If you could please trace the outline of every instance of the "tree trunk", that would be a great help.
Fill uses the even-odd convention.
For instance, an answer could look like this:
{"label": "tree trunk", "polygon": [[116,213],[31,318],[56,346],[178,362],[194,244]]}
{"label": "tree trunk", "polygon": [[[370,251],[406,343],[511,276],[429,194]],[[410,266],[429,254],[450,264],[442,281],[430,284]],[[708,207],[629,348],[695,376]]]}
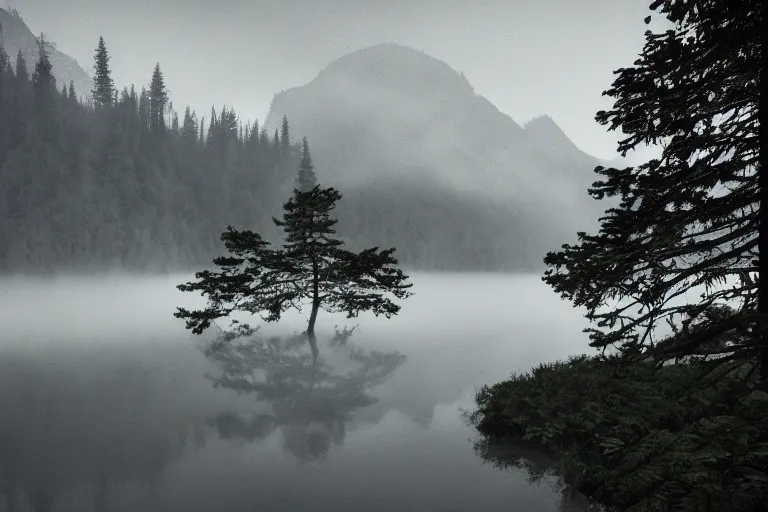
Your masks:
{"label": "tree trunk", "polygon": [[313,329],[312,331],[308,330],[307,332],[308,342],[312,352],[313,356],[313,360],[316,360],[319,353],[319,350],[315,334]]}
{"label": "tree trunk", "polygon": [[310,380],[310,388],[309,393],[312,393],[314,386],[317,359],[319,351],[314,330],[316,319],[320,304],[319,295],[319,275],[317,263],[313,263],[313,294],[312,307],[307,332],[308,342],[312,352],[313,359],[313,363]]}
{"label": "tree trunk", "polygon": [[312,307],[308,325],[307,334],[310,341],[310,347],[312,348],[314,353],[317,348],[316,345],[316,341],[314,329],[320,304],[319,293],[319,271],[317,263],[313,261],[313,284]]}
{"label": "tree trunk", "polygon": [[311,313],[310,315],[307,332],[307,336],[314,337],[314,329],[318,311],[319,309],[319,305],[317,301],[313,300]]}

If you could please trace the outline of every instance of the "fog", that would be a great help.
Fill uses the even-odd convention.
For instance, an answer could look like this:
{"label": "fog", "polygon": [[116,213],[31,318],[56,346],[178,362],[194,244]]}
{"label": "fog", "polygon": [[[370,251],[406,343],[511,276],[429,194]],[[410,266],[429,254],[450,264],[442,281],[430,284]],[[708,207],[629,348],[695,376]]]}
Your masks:
{"label": "fog", "polygon": [[[299,0],[279,2],[231,1],[220,7],[203,0],[104,2],[96,0],[12,0],[8,5],[18,8],[36,35],[44,31],[89,72],[98,36],[104,36],[113,54],[114,79],[118,87],[148,83],[156,61],[164,67],[176,106],[189,105],[206,116],[211,106],[234,105],[245,119],[264,121],[274,93],[310,82],[325,64],[354,50],[391,41],[420,49],[463,72],[479,93],[521,124],[540,114],[550,114],[581,149],[599,158],[612,159],[620,134],[608,132],[594,121],[594,112],[610,107],[610,101],[599,94],[610,85],[613,70],[633,62],[642,46],[647,2],[618,2],[598,0],[577,4],[561,0],[539,2],[483,0],[469,10],[463,1],[422,0],[386,6],[374,1],[338,1],[332,7]],[[659,20],[654,19],[650,29],[659,30]],[[142,27],[143,37],[136,37],[136,27]]]}
{"label": "fog", "polygon": [[[626,6],[605,0],[575,7],[561,0],[477,3],[424,1],[386,7],[376,2],[341,2],[331,7],[310,2],[112,2],[87,0],[0,2],[0,512],[263,510],[586,511],[580,496],[563,497],[553,476],[535,484],[524,470],[500,470],[478,453],[479,432],[467,421],[478,390],[545,363],[591,352],[584,315],[542,283],[543,258],[584,231],[596,231],[599,216],[617,199],[595,202],[587,193],[600,163],[636,163],[659,150],[648,146],[622,160],[613,152],[621,135],[596,125],[594,114],[612,106],[600,93],[610,87],[613,69],[631,64],[642,47],[646,4]],[[265,263],[282,281],[249,298],[281,293],[287,302],[260,309],[274,312],[311,286],[293,279],[313,275],[315,313],[326,298],[343,310],[392,306],[359,291],[372,283],[393,246],[396,267],[411,276],[414,294],[391,319],[363,312],[356,318],[288,310],[276,324],[237,312],[196,337],[175,314],[206,307],[206,297],[176,289],[225,252],[223,231],[230,226],[239,233],[226,243],[246,243],[254,258],[238,264]],[[291,197],[314,231],[291,249],[270,249],[307,226],[288,228]],[[232,318],[258,327],[254,335],[230,338],[223,328]],[[218,285],[253,291],[227,274]],[[349,252],[326,239],[330,227]],[[255,232],[274,245],[262,249]],[[303,194],[328,194],[334,186],[342,197]]]}
{"label": "fog", "polygon": [[[227,351],[204,354],[214,335],[191,336],[172,314],[178,305],[200,306],[202,298],[176,291],[174,285],[189,279],[188,274],[149,278],[128,276],[40,279],[18,278],[0,281],[2,394],[0,398],[0,473],[3,477],[1,510],[28,510],[30,498],[40,510],[250,510],[257,505],[272,510],[361,510],[508,510],[511,502],[520,510],[558,510],[560,500],[549,486],[528,486],[525,473],[510,474],[482,464],[471,448],[476,435],[462,418],[462,409],[472,409],[475,390],[539,363],[587,351],[581,314],[562,301],[534,276],[491,274],[416,274],[412,277],[417,294],[407,300],[400,315],[389,320],[364,314],[354,321],[322,313],[318,319],[320,354],[315,366],[303,339],[290,340],[305,327],[303,316],[294,313],[279,323],[263,326],[254,345],[236,354]],[[335,329],[356,327],[347,340],[333,340]],[[301,389],[316,390],[307,398]]]}
{"label": "fog", "polygon": [[[123,85],[111,77],[120,66],[120,50],[134,56],[135,49],[102,47],[108,102],[115,105],[115,115],[94,115],[91,78],[82,60],[75,62],[60,44],[49,46],[51,102],[44,125],[62,137],[29,128],[39,122],[31,80],[40,49],[35,35],[22,12],[0,10],[4,46],[10,55],[20,54],[28,74],[6,69],[0,81],[11,94],[0,95],[0,125],[13,136],[0,138],[0,273],[85,272],[119,269],[137,272],[192,270],[208,264],[218,253],[218,236],[227,225],[269,234],[274,231],[271,221],[292,191],[305,138],[319,184],[339,188],[344,198],[338,205],[338,233],[351,247],[396,247],[403,267],[427,271],[541,271],[544,254],[574,240],[576,232],[596,230],[598,218],[611,202],[595,202],[586,191],[598,178],[593,171],[601,161],[580,149],[553,117],[544,115],[522,125],[483,95],[470,76],[435,55],[398,42],[352,48],[336,59],[318,63],[309,82],[299,82],[274,95],[267,116],[250,124],[246,112],[230,108],[187,110],[183,97],[197,82],[171,86],[174,69],[158,62],[151,95],[145,80]],[[248,81],[244,70],[235,81]]]}

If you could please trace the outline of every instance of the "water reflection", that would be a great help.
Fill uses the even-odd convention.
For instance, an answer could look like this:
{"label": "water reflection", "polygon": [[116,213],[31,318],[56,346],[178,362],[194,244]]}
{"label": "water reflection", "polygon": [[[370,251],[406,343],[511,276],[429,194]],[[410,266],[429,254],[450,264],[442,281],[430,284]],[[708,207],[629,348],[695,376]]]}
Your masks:
{"label": "water reflection", "polygon": [[[303,461],[322,459],[333,445],[342,445],[354,411],[377,402],[370,391],[391,377],[406,357],[398,353],[362,349],[349,341],[351,332],[344,331],[312,348],[303,337],[215,341],[204,351],[208,362],[188,346],[143,347],[134,351],[124,348],[69,347],[34,353],[4,353],[0,361],[0,511],[104,510],[118,502],[159,509],[167,469],[207,446],[211,434],[220,438],[256,442],[279,432],[285,450]],[[213,388],[233,390],[245,398],[236,401]],[[210,381],[200,379],[207,369]]]}
{"label": "water reflection", "polygon": [[209,420],[209,424],[216,427],[220,437],[226,439],[239,438],[251,442],[263,440],[276,431],[280,432],[284,449],[304,462],[325,457],[332,445],[342,445],[353,411],[376,403],[377,399],[370,392],[391,377],[407,357],[397,352],[383,352],[363,349],[354,345],[349,340],[353,331],[340,331],[323,346],[313,339],[308,340],[302,335],[286,338],[273,338],[236,343],[229,340],[214,343],[206,352],[207,356],[221,365],[221,373],[211,377],[215,387],[231,389],[254,396],[254,411],[246,415],[229,412],[220,413]]}
{"label": "water reflection", "polygon": [[157,496],[164,469],[182,457],[195,420],[183,407],[169,407],[165,390],[170,391],[158,378],[159,374],[150,367],[130,358],[119,359],[100,353],[74,351],[70,354],[62,352],[36,356],[5,354],[0,364],[0,498],[7,511],[30,510],[42,512],[65,506],[78,506],[98,511],[106,510],[111,489],[117,484],[131,482],[143,487],[146,495]]}
{"label": "water reflection", "polygon": [[[317,361],[303,338],[281,340],[208,357],[195,346],[202,338],[188,336],[169,314],[179,298],[166,294],[180,278],[112,280],[0,283],[0,310],[5,311],[0,334],[0,510],[74,512],[97,510],[113,512],[302,511],[352,512],[361,511],[524,511],[553,512],[557,509],[548,485],[528,485],[524,473],[501,472],[475,455],[472,449],[473,428],[462,423],[458,408],[472,408],[475,387],[501,380],[544,359],[566,357],[581,326],[549,321],[559,306],[536,294],[539,278],[495,277],[421,277],[419,294],[397,320],[368,319],[347,341],[328,338],[331,322],[320,333]],[[507,332],[520,334],[521,343],[511,343]],[[542,346],[542,339],[559,342]],[[273,332],[294,327],[288,323]]]}
{"label": "water reflection", "polygon": [[544,484],[550,486],[559,497],[557,512],[570,512],[605,511],[602,507],[590,502],[588,498],[574,489],[557,477],[555,462],[551,456],[532,444],[521,440],[511,440],[489,435],[483,435],[475,440],[473,447],[476,454],[485,461],[498,469],[506,472],[517,471],[524,473],[529,484],[536,485]]}

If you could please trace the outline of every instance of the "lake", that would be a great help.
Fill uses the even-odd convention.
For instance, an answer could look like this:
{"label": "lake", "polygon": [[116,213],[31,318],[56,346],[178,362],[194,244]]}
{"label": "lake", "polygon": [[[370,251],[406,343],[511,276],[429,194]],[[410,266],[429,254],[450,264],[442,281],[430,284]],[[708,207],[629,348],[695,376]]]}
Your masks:
{"label": "lake", "polygon": [[[567,509],[549,484],[531,484],[525,471],[498,469],[475,455],[476,432],[463,420],[462,411],[473,409],[475,390],[541,363],[588,351],[583,315],[532,275],[478,274],[414,274],[414,296],[403,302],[400,315],[389,320],[366,314],[352,320],[320,313],[317,326],[320,354],[315,362],[303,339],[293,337],[304,329],[304,319],[299,313],[261,328],[254,342],[206,351],[216,332],[192,336],[172,314],[176,306],[202,306],[203,298],[174,290],[188,276],[57,278],[5,278],[0,281],[0,511],[304,511],[554,511]],[[349,338],[334,336],[335,330],[357,325]]]}

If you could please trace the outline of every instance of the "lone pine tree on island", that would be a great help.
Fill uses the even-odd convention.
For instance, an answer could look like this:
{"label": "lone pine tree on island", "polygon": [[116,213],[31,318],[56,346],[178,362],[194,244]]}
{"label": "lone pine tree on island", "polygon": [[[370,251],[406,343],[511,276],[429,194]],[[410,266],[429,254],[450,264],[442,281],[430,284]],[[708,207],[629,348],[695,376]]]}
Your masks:
{"label": "lone pine tree on island", "polygon": [[[267,322],[279,321],[283,313],[292,308],[301,311],[308,304],[310,311],[306,333],[313,352],[317,351],[314,329],[319,309],[334,313],[346,313],[348,318],[356,317],[360,312],[369,311],[389,318],[401,309],[391,298],[404,299],[412,295],[408,290],[412,285],[400,269],[396,268],[395,248],[380,250],[377,246],[357,253],[345,249],[343,241],[335,237],[334,225],[339,221],[331,216],[331,211],[342,196],[338,190],[317,185],[301,190],[314,178],[308,146],[305,140],[301,174],[292,197],[283,205],[284,213],[281,220],[273,218],[273,222],[287,234],[282,248],[272,248],[257,232],[236,230],[231,226],[220,236],[230,254],[213,260],[219,271],[202,271],[195,274],[197,281],[179,285],[180,291],[197,292],[208,297],[207,307],[201,310],[178,308],[173,316],[186,320],[186,328],[199,335],[217,319],[239,312],[258,314]],[[248,333],[250,327],[233,319],[231,326]]]}

